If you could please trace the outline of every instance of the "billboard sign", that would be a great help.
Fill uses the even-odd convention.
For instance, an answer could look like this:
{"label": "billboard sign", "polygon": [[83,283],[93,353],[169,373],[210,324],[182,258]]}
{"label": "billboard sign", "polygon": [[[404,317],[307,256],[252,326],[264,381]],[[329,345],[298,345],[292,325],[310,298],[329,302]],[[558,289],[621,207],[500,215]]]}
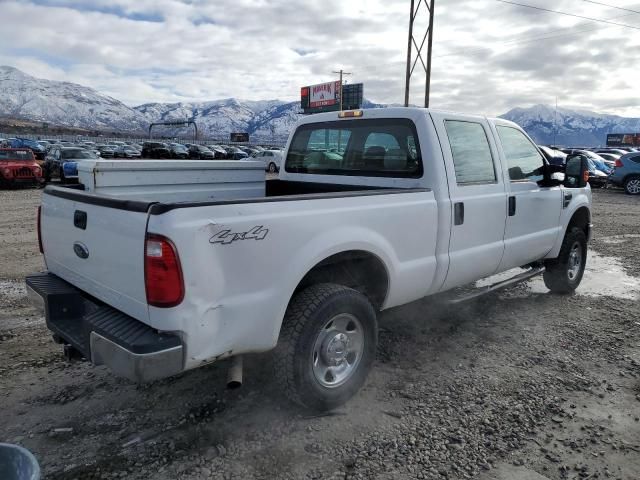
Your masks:
{"label": "billboard sign", "polygon": [[230,141],[233,142],[249,142],[249,133],[243,132],[239,133],[230,133]]}
{"label": "billboard sign", "polygon": [[607,134],[607,147],[634,146],[640,146],[640,133],[620,133],[616,134]]}
{"label": "billboard sign", "polygon": [[324,107],[338,104],[339,100],[340,84],[338,80],[333,82],[330,82],[309,86],[309,107],[312,108]]}
{"label": "billboard sign", "polygon": [[[336,111],[340,110],[340,81],[301,87],[301,107],[306,114]],[[342,90],[343,101],[342,106],[343,110],[354,109],[360,109],[363,102],[363,83],[343,85]]]}

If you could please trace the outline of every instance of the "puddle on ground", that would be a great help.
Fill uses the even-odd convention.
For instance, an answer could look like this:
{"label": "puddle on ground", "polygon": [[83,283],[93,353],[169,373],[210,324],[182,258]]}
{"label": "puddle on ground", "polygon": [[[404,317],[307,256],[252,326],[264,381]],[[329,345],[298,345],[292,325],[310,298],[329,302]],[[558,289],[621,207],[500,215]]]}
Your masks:
{"label": "puddle on ground", "polygon": [[[590,249],[588,256],[585,272],[581,283],[576,292],[577,294],[595,297],[600,296],[608,296],[623,299],[635,300],[640,299],[640,278],[631,276],[626,273],[619,259],[612,257],[602,255]],[[536,277],[527,283],[532,293],[547,293],[548,289],[545,286],[541,277]]]}
{"label": "puddle on ground", "polygon": [[[636,300],[640,299],[640,278],[631,276],[626,273],[619,259],[599,254],[589,249],[587,264],[583,278],[575,294],[594,297],[607,296],[623,299]],[[507,290],[510,297],[519,297],[526,296],[531,293],[544,294],[550,292],[544,284],[541,274],[523,284],[528,288],[519,290]],[[476,282],[476,287],[487,286],[512,277],[524,271],[520,269],[513,269]],[[626,235],[626,240],[636,236]],[[618,237],[607,237],[613,239]]]}

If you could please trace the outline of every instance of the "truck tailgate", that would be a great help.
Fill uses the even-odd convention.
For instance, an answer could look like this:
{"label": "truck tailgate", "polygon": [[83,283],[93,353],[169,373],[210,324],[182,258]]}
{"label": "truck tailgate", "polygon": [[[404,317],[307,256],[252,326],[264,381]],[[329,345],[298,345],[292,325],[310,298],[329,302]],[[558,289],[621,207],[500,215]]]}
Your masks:
{"label": "truck tailgate", "polygon": [[[144,251],[147,217],[144,205],[127,203],[123,201],[99,202],[96,196],[68,189],[48,187],[42,196],[41,232],[45,258],[48,271],[60,277],[85,292],[113,307],[141,321],[145,321],[148,317],[144,276]],[[119,204],[129,206],[134,208],[119,208]]]}

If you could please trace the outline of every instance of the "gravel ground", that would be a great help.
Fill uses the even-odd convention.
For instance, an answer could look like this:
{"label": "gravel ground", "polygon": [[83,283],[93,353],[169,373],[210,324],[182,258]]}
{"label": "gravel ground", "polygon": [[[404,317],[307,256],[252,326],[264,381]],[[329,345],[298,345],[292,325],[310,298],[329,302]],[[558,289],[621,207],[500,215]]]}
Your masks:
{"label": "gravel ground", "polygon": [[107,369],[63,360],[60,348],[51,341],[42,318],[28,306],[21,278],[44,267],[37,250],[34,221],[40,190],[0,191],[0,413],[0,441],[19,443],[36,453],[46,478],[63,480],[97,478],[160,479],[408,479],[412,478],[506,480],[613,478],[636,479],[640,477],[640,199],[614,190],[594,191],[595,238],[583,284],[575,295],[561,297],[547,294],[538,279],[450,310],[427,300],[383,313],[377,363],[363,391],[346,406],[328,415],[313,415],[289,404],[276,391],[267,369],[269,354],[247,358],[244,388],[232,391],[224,390],[227,362],[204,367],[175,378],[140,387],[112,376]]}

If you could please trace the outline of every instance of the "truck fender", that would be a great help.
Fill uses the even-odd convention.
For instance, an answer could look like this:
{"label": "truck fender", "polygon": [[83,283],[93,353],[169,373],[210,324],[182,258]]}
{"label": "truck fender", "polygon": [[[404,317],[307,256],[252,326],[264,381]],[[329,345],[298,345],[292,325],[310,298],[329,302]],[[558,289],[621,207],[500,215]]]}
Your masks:
{"label": "truck fender", "polygon": [[545,258],[556,258],[559,254],[565,236],[569,228],[576,226],[583,229],[588,240],[590,240],[591,228],[591,217],[590,200],[586,193],[582,192],[577,194],[574,193],[574,198],[567,208],[563,209],[560,218],[560,223],[563,227],[552,248]]}
{"label": "truck fender", "polygon": [[[393,285],[395,274],[393,266],[398,262],[393,248],[385,238],[378,233],[367,229],[353,226],[325,232],[296,252],[289,262],[286,272],[282,277],[287,279],[287,283],[283,289],[286,293],[274,324],[274,345],[277,341],[287,308],[300,283],[311,270],[323,261],[335,255],[351,251],[361,251],[372,255],[378,259],[386,269],[388,279],[387,296]],[[351,240],[353,239],[368,239],[366,240]],[[346,239],[341,243],[339,239]]]}

